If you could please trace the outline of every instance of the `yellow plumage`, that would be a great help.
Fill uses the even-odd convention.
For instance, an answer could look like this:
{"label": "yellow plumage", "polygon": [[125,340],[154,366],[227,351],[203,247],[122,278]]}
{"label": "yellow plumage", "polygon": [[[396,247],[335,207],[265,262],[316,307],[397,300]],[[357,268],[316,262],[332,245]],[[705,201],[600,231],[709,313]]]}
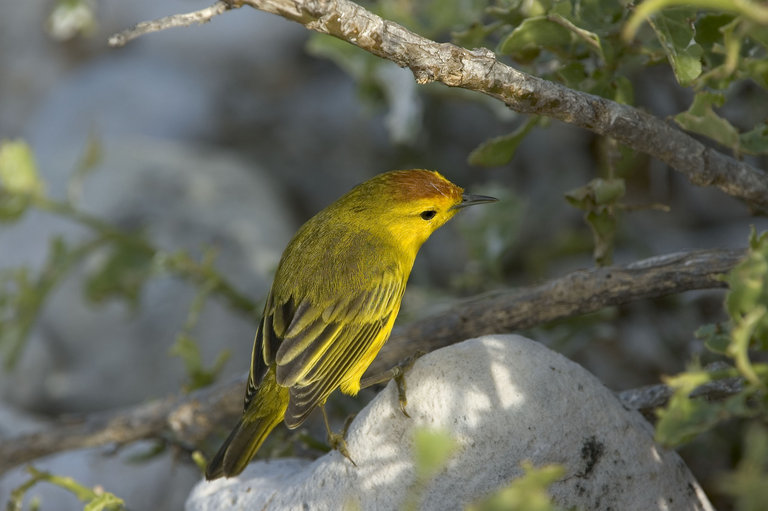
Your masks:
{"label": "yellow plumage", "polygon": [[386,172],[358,186],[304,224],[285,250],[278,268],[255,339],[243,415],[235,428],[208,466],[206,478],[230,477],[242,471],[273,428],[282,421],[290,428],[297,428],[318,405],[322,406],[335,388],[354,396],[360,389],[360,379],[390,335],[416,254],[429,235],[446,222],[463,206],[496,200],[489,197],[467,195],[436,172],[420,170]]}

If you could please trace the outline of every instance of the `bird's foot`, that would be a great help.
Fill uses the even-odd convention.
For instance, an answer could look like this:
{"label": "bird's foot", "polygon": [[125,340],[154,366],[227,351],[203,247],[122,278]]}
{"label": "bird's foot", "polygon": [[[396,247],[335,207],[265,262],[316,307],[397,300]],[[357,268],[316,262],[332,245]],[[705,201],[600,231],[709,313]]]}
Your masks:
{"label": "bird's foot", "polygon": [[392,369],[393,379],[397,387],[399,406],[402,412],[406,417],[410,418],[410,415],[406,412],[407,400],[407,394],[406,396],[407,387],[405,377],[405,373],[409,371],[418,359],[426,353],[422,351],[418,351],[400,363]]}
{"label": "bird's foot", "polygon": [[328,442],[331,449],[337,450],[344,456],[356,467],[358,467],[350,455],[348,447],[345,439],[349,426],[356,415],[352,415],[347,418],[341,433],[335,433],[331,430],[325,407],[324,405],[321,405],[321,409],[326,429]]}
{"label": "bird's foot", "polygon": [[352,415],[345,420],[345,425],[340,433],[333,433],[329,428],[327,432],[328,436],[328,442],[331,448],[338,451],[352,463],[356,467],[358,466],[351,456],[345,439],[350,425],[355,416],[356,415]]}

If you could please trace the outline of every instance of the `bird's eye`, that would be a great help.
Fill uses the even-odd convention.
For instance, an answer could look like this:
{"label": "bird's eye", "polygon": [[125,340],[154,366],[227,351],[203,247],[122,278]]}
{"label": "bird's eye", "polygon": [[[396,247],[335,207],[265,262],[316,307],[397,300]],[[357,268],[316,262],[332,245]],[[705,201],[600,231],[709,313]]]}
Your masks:
{"label": "bird's eye", "polygon": [[432,210],[426,210],[428,211],[423,211],[420,215],[422,219],[427,220],[427,221],[432,219],[436,215],[436,211]]}

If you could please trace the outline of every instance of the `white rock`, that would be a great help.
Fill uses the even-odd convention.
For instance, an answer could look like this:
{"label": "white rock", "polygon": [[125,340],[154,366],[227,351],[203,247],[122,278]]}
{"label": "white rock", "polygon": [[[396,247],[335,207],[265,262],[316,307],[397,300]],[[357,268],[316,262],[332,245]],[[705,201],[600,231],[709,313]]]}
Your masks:
{"label": "white rock", "polygon": [[391,382],[355,419],[346,438],[357,468],[335,451],[312,462],[292,459],[253,463],[239,478],[198,483],[187,501],[186,511],[235,510],[247,509],[280,510],[288,509],[337,510],[351,504],[353,509],[378,510],[401,509],[414,477],[411,443],[414,427],[439,428],[449,432],[461,445],[446,468],[432,480],[424,492],[421,510],[456,510],[502,487],[523,473],[519,464],[527,459],[535,466],[557,463],[566,467],[566,475],[549,488],[558,505],[589,510],[713,510],[711,505],[678,455],[654,445],[651,428],[639,414],[625,410],[611,392],[583,368],[539,344],[519,336],[499,335],[470,340],[432,353],[418,360],[407,376],[409,420],[398,409],[396,390]]}

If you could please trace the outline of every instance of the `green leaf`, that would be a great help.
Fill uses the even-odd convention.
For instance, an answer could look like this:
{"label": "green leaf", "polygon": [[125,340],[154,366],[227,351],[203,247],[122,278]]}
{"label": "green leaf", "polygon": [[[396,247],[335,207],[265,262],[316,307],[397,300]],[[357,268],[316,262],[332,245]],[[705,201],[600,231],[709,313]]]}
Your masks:
{"label": "green leaf", "polygon": [[721,42],[723,35],[720,29],[734,20],[735,15],[726,13],[704,13],[695,21],[695,39],[702,47],[707,48]]}
{"label": "green leaf", "polygon": [[658,421],[655,435],[656,441],[665,446],[673,446],[682,444],[691,440],[701,433],[710,429],[718,421],[717,413],[713,406],[701,399],[691,399],[690,394],[699,386],[712,380],[711,375],[706,371],[699,369],[694,369],[666,379],[667,384],[675,390],[666,407],[657,411]]}
{"label": "green leaf", "polygon": [[756,23],[745,23],[745,34],[753,40],[761,45],[764,49],[768,49],[768,29],[763,25]]}
{"label": "green leaf", "polygon": [[599,206],[614,205],[624,196],[626,188],[625,179],[608,179],[596,178],[585,185],[565,193],[565,197],[571,205],[585,211],[590,211]]}
{"label": "green leaf", "polygon": [[513,27],[517,26],[524,21],[528,14],[524,13],[521,9],[522,0],[511,0],[505,3],[508,5],[491,5],[486,9],[486,13],[493,18],[505,24]]}
{"label": "green leaf", "polygon": [[726,309],[734,325],[734,330],[738,327],[738,337],[734,336],[734,343],[740,343],[734,350],[734,354],[743,352],[746,348],[742,343],[755,343],[763,349],[768,349],[768,315],[755,312],[768,308],[768,231],[759,236],[753,230],[750,241],[750,249],[746,257],[730,272],[726,278],[729,288],[725,301]]}
{"label": "green leaf", "polygon": [[764,425],[752,422],[747,428],[744,441],[743,455],[735,470],[721,475],[715,479],[716,485],[720,492],[732,497],[735,502],[733,509],[748,511],[760,511],[765,509],[765,504],[768,500],[768,451],[768,432]]}
{"label": "green leaf", "polygon": [[679,126],[686,130],[706,136],[735,151],[740,152],[740,137],[736,127],[713,111],[712,105],[720,106],[724,100],[724,95],[701,91],[696,94],[689,110],[676,115],[674,119]]}
{"label": "green leaf", "polygon": [[615,77],[615,79],[612,84],[614,88],[615,92],[613,96],[613,100],[621,104],[632,105],[634,104],[634,88],[630,79],[625,76],[620,75]]}
{"label": "green leaf", "polygon": [[547,17],[550,21],[554,22],[570,31],[578,38],[582,39],[599,57],[604,62],[605,58],[600,37],[594,32],[581,28],[565,17],[560,14],[553,13]]}
{"label": "green leaf", "polygon": [[453,439],[449,433],[439,430],[431,430],[424,428],[419,428],[414,431],[414,438],[413,443],[416,474],[417,479],[421,481],[425,481],[430,479],[446,466],[450,458],[458,448],[457,442]]}
{"label": "green leaf", "polygon": [[725,355],[731,342],[730,331],[723,331],[722,325],[716,324],[706,324],[697,329],[694,335],[697,339],[704,341],[706,347],[713,352],[718,354]]}
{"label": "green leaf", "polygon": [[38,175],[37,167],[32,150],[26,142],[2,140],[0,144],[0,222],[17,220],[26,210],[35,196],[44,196],[44,186]]}
{"label": "green leaf", "polygon": [[616,212],[614,207],[625,194],[625,179],[602,179],[598,178],[591,181],[586,185],[570,191],[565,194],[566,200],[573,206],[586,212],[584,217],[592,232],[594,244],[594,259],[598,265],[606,265],[611,263],[612,253],[617,226]]}
{"label": "green leaf", "polygon": [[589,212],[584,216],[591,229],[595,245],[593,256],[596,263],[600,266],[605,266],[611,264],[615,236],[617,228],[617,219],[614,213],[606,208],[602,208]]}
{"label": "green leaf", "polygon": [[112,298],[121,298],[127,300],[134,309],[138,306],[141,291],[144,284],[152,274],[154,252],[144,240],[140,237],[135,240],[125,239],[116,240],[98,269],[87,278],[85,285],[85,294],[90,301],[97,303]]}
{"label": "green leaf", "polygon": [[205,387],[215,382],[222,370],[224,365],[231,355],[227,349],[220,352],[210,369],[205,368],[200,351],[198,343],[187,333],[183,332],[178,335],[176,341],[169,351],[171,355],[179,356],[185,364],[189,380],[184,386],[184,390],[188,392]]}
{"label": "green leaf", "polygon": [[528,62],[534,59],[539,53],[541,49],[560,49],[571,44],[574,36],[570,30],[550,20],[545,15],[526,19],[518,26],[500,43],[498,51],[503,54],[508,55],[522,62]]}
{"label": "green leaf", "polygon": [[[764,123],[761,123],[751,130],[740,135],[740,147],[742,152],[750,154],[768,154],[768,124]],[[768,71],[768,64],[766,68]]]}
{"label": "green leaf", "polygon": [[475,22],[465,29],[451,33],[451,38],[456,45],[471,49],[485,46],[488,37],[502,26],[501,22],[496,22],[486,25],[479,22]]}
{"label": "green leaf", "polygon": [[549,465],[538,468],[534,468],[529,462],[523,462],[522,466],[525,472],[523,476],[512,481],[509,485],[476,503],[467,507],[467,511],[555,511],[561,508],[553,504],[552,500],[547,491],[548,487],[563,477],[565,473],[564,467],[559,465]]}
{"label": "green leaf", "polygon": [[693,42],[695,33],[693,22],[697,19],[696,7],[679,7],[666,9],[654,14],[649,21],[673,69],[677,81],[683,86],[687,86],[700,76],[702,69],[701,58],[703,50],[697,43]]}
{"label": "green leaf", "polygon": [[512,159],[517,148],[524,138],[539,122],[539,118],[535,116],[531,116],[528,120],[512,133],[498,137],[493,138],[482,143],[469,154],[468,163],[472,165],[487,166],[498,166],[506,164]]}
{"label": "green leaf", "polygon": [[[603,36],[610,35],[615,35],[618,31],[627,13],[627,9],[619,2],[615,0],[580,0],[577,4],[578,7],[570,17],[581,26]],[[563,15],[569,17],[567,13]]]}
{"label": "green leaf", "polygon": [[0,272],[0,351],[3,355],[5,366],[10,369],[14,367],[20,356],[28,336],[36,321],[42,307],[51,291],[81,257],[92,248],[92,244],[86,244],[71,250],[60,237],[54,237],[49,242],[49,251],[44,266],[38,275],[32,276],[28,268],[24,267]]}
{"label": "green leaf", "polygon": [[579,61],[570,61],[558,69],[555,74],[558,80],[568,87],[578,89],[584,89],[584,83],[588,77],[584,64]]}
{"label": "green leaf", "polygon": [[756,58],[746,58],[742,60],[742,68],[746,76],[755,81],[758,85],[764,89],[768,89],[768,59],[762,58],[754,59]]}

